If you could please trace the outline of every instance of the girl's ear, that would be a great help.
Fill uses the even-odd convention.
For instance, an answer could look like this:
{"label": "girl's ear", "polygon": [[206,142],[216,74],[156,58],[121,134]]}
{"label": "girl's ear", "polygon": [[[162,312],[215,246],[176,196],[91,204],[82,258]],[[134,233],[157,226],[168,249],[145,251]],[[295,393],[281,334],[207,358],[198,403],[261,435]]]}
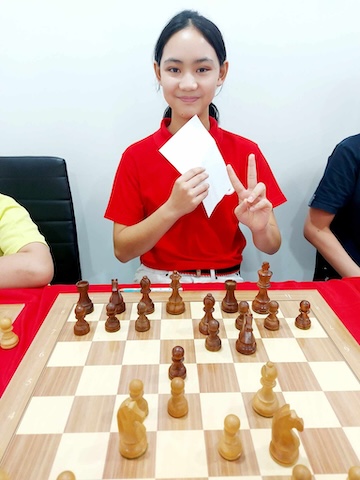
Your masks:
{"label": "girl's ear", "polygon": [[221,65],[219,75],[217,86],[219,86],[223,85],[227,75],[229,67],[229,63],[230,62],[226,61]]}
{"label": "girl's ear", "polygon": [[154,70],[156,78],[160,85],[161,85],[161,78],[160,71],[160,67],[157,62],[154,62]]}

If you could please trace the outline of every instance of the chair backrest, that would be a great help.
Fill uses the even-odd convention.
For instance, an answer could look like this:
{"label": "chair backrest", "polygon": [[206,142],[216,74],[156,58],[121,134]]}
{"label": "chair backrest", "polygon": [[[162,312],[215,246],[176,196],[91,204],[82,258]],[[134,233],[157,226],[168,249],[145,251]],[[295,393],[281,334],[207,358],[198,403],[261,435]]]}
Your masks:
{"label": "chair backrest", "polygon": [[55,267],[53,284],[73,284],[81,279],[81,272],[76,225],[72,197],[68,177],[65,159],[55,157],[39,156],[14,156],[12,157],[0,157],[0,192],[12,197],[27,209],[34,222],[38,225],[39,229],[44,236],[51,250]]}
{"label": "chair backrest", "polygon": [[334,279],[340,279],[342,278],[335,270],[323,257],[317,250],[316,253],[315,267],[314,272],[313,281],[324,281]]}

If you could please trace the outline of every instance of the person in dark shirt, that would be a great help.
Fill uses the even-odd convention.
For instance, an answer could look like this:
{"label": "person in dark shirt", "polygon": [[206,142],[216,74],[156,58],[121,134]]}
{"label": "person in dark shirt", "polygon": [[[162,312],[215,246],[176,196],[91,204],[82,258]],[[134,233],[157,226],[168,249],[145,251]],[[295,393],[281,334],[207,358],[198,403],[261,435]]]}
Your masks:
{"label": "person in dark shirt", "polygon": [[346,138],[337,145],[329,158],[322,178],[309,204],[309,208],[304,227],[304,236],[317,250],[314,280],[326,280],[332,278],[352,277],[360,276],[360,133]]}

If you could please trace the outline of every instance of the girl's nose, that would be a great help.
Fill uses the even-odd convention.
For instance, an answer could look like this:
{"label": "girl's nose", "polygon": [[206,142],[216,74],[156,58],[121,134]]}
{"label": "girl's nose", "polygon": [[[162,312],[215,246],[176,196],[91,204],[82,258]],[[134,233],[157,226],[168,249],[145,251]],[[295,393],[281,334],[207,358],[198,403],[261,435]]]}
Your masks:
{"label": "girl's nose", "polygon": [[181,79],[179,85],[180,88],[184,90],[195,90],[197,87],[197,83],[193,75],[189,73],[188,74],[184,74]]}

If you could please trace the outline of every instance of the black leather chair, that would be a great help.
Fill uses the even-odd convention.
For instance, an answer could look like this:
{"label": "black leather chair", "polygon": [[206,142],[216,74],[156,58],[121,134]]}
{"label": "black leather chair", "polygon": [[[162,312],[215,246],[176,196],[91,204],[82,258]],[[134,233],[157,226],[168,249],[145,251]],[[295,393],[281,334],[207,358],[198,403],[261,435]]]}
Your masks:
{"label": "black leather chair", "polygon": [[316,252],[316,257],[313,281],[326,281],[332,279],[340,279],[342,278],[336,271],[323,257],[317,250]]}
{"label": "black leather chair", "polygon": [[65,159],[55,157],[39,156],[14,156],[12,157],[0,157],[0,193],[9,195],[26,208],[44,236],[51,250],[55,267],[55,272],[52,284],[73,284],[81,279],[81,272],[76,225],[71,192],[68,177]]}

